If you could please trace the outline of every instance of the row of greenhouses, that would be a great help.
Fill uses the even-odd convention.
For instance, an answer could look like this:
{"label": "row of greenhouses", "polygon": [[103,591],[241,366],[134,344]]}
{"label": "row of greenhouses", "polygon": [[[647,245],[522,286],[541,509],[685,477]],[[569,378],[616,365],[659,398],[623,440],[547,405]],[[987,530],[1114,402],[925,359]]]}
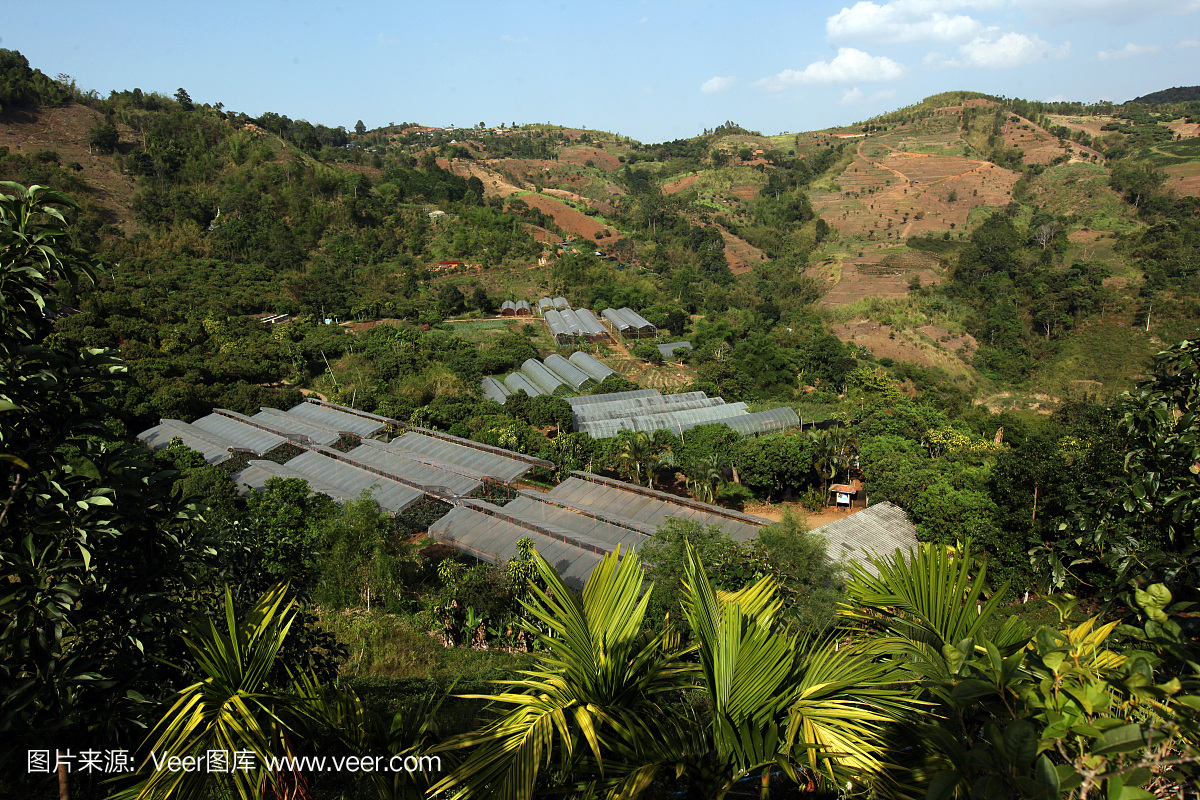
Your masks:
{"label": "row of greenhouses", "polygon": [[482,379],[481,390],[487,398],[501,404],[505,403],[508,397],[522,390],[529,396],[574,394],[588,389],[617,372],[587,353],[575,352],[568,358],[553,353],[542,361],[527,359],[519,371],[506,376],[501,380],[490,376]]}

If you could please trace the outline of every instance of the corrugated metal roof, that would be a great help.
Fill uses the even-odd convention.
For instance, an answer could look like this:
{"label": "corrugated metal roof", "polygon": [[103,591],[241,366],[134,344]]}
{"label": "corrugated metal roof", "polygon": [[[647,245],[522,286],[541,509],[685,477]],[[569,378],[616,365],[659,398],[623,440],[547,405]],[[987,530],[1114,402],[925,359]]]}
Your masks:
{"label": "corrugated metal roof", "polygon": [[557,354],[551,354],[544,359],[544,365],[573,388],[577,391],[588,385],[595,383],[594,379],[578,367],[562,356]]}
{"label": "corrugated metal roof", "polygon": [[313,443],[329,446],[339,439],[339,432],[332,428],[287,413],[279,409],[267,408],[262,408],[259,412],[251,417],[254,421],[272,428],[282,433],[290,433],[308,437]]}
{"label": "corrugated metal roof", "polygon": [[766,521],[718,507],[607,479],[602,482],[571,477],[553,489],[548,496],[586,507],[615,520],[624,520],[654,529],[661,525],[664,520],[672,516],[695,521],[703,525],[716,524],[737,541],[747,541],[757,536],[758,530]]}
{"label": "corrugated metal roof", "polygon": [[303,475],[310,476],[317,481],[332,485],[356,498],[364,490],[371,490],[372,495],[381,507],[394,513],[399,513],[424,495],[422,491],[359,468],[350,463],[334,459],[314,451],[307,451],[287,462],[286,466]]}
{"label": "corrugated metal roof", "polygon": [[641,389],[622,392],[613,392],[565,398],[573,409],[586,405],[590,405],[598,403],[603,403],[618,399],[632,399],[643,397],[656,396],[660,394],[658,389]]}
{"label": "corrugated metal roof", "polygon": [[567,384],[540,362],[531,358],[522,363],[521,373],[546,394],[552,394],[560,387]]}
{"label": "corrugated metal roof", "polygon": [[385,429],[385,424],[363,416],[346,412],[331,406],[305,402],[291,409],[286,413],[343,431],[351,432],[367,438]]}
{"label": "corrugated metal roof", "polygon": [[568,360],[599,383],[603,381],[607,376],[618,374],[617,372],[586,352],[578,351],[570,355]]}
{"label": "corrugated metal roof", "polygon": [[233,442],[219,437],[178,420],[162,419],[160,424],[140,433],[137,438],[154,452],[169,446],[173,437],[179,437],[185,446],[203,456],[208,464],[219,464],[231,458],[229,448],[238,446]]}
{"label": "corrugated metal roof", "polygon": [[657,348],[664,358],[674,358],[674,354],[676,350],[681,349],[689,351],[693,349],[691,343],[686,341],[658,344]]}
{"label": "corrugated metal roof", "polygon": [[849,515],[842,519],[820,527],[811,532],[825,538],[829,557],[835,560],[842,558],[856,560],[872,574],[877,574],[877,570],[870,560],[871,555],[891,555],[898,549],[906,553],[918,548],[917,531],[902,508],[885,501]]}
{"label": "corrugated metal roof", "polygon": [[514,394],[519,391],[523,390],[531,397],[546,394],[526,378],[523,374],[518,372],[506,376],[503,381],[504,385]]}
{"label": "corrugated metal roof", "polygon": [[511,392],[506,386],[494,377],[486,376],[481,380],[481,388],[485,396],[490,400],[499,404],[503,404],[508,396]]}
{"label": "corrugated metal roof", "polygon": [[507,482],[515,481],[532,469],[532,465],[524,461],[409,431],[386,446],[398,451],[460,467],[484,476],[495,477]]}
{"label": "corrugated metal roof", "polygon": [[287,439],[277,434],[271,433],[223,415],[213,413],[196,420],[193,425],[197,428],[233,442],[238,446],[251,450],[261,455],[285,443]]}

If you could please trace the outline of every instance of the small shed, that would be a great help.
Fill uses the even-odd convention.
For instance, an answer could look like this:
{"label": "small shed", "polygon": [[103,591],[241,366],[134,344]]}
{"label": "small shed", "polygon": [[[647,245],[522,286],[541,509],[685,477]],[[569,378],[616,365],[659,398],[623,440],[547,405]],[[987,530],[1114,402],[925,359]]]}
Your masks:
{"label": "small shed", "polygon": [[866,496],[860,481],[854,481],[847,484],[833,484],[829,486],[829,492],[828,505],[846,508],[864,508],[866,504]]}
{"label": "small shed", "polygon": [[522,300],[516,303],[514,308],[515,310],[515,315],[519,317],[529,317],[533,316],[533,312],[528,301]]}
{"label": "small shed", "polygon": [[507,317],[515,316],[517,312],[517,307],[512,300],[507,300],[502,303],[499,315]]}

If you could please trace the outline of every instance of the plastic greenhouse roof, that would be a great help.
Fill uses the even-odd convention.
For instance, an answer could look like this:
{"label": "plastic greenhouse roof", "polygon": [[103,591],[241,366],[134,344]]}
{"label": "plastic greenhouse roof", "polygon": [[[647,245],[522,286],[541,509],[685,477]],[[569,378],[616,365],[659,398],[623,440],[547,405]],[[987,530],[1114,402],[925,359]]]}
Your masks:
{"label": "plastic greenhouse roof", "polygon": [[565,398],[574,410],[582,406],[608,402],[619,399],[626,400],[642,397],[659,396],[659,390],[651,388],[634,390],[623,392],[614,392]]}
{"label": "plastic greenhouse roof", "polygon": [[501,311],[507,310],[511,310],[515,311],[516,305],[510,300],[505,300],[501,305]]}
{"label": "plastic greenhouse roof", "polygon": [[549,369],[577,391],[587,385],[595,383],[594,379],[578,367],[562,356],[557,354],[551,354],[544,359],[544,366]]}
{"label": "plastic greenhouse roof", "polygon": [[[743,436],[775,432],[800,425],[800,420],[796,412],[790,406],[766,411],[710,421],[725,424]],[[693,422],[682,425],[684,431],[701,424],[710,424],[703,422]]]}
{"label": "plastic greenhouse roof", "polygon": [[353,462],[382,470],[406,482],[428,488],[431,493],[464,496],[480,488],[481,482],[477,477],[471,477],[414,460],[379,443],[365,442],[344,455]]}
{"label": "plastic greenhouse roof", "polygon": [[480,503],[475,507],[464,505],[453,508],[449,513],[429,526],[429,535],[490,563],[499,564],[517,555],[517,542],[522,538],[530,538],[537,550],[556,570],[566,585],[577,590],[582,589],[594,568],[600,563],[604,553],[594,551],[554,538],[549,534],[528,528],[488,514],[479,508],[487,505]]}
{"label": "plastic greenhouse roof", "polygon": [[612,308],[607,308],[602,311],[602,316],[620,330],[625,330],[636,329],[636,324],[626,318],[619,310]]}
{"label": "plastic greenhouse roof", "polygon": [[240,447],[262,454],[282,445],[287,441],[284,437],[263,430],[223,415],[212,413],[193,422],[194,427],[233,442]]}
{"label": "plastic greenhouse roof", "polygon": [[340,435],[337,430],[287,413],[278,409],[262,408],[258,413],[249,418],[254,421],[272,428],[282,434],[294,434],[308,437],[312,442],[322,445],[329,445],[337,441]]}
{"label": "plastic greenhouse roof", "polygon": [[690,342],[684,341],[671,343],[659,344],[656,346],[664,358],[673,358],[674,350],[681,349],[691,351],[693,348]]}
{"label": "plastic greenhouse roof", "polygon": [[483,393],[488,399],[500,404],[504,403],[511,391],[502,383],[494,377],[487,376],[482,379],[481,384],[481,388]]}
{"label": "plastic greenhouse roof", "polygon": [[468,470],[480,475],[497,478],[510,482],[519,478],[532,469],[533,464],[496,453],[482,450],[414,432],[407,432],[387,445],[391,449],[418,457],[434,460]]}
{"label": "plastic greenhouse roof", "polygon": [[586,405],[574,410],[575,416],[582,421],[594,421],[602,419],[625,417],[713,405],[723,404],[724,400],[718,397],[709,398],[702,392],[697,391],[668,395],[654,395],[642,397],[621,397],[600,403]]}
{"label": "plastic greenhouse roof", "polygon": [[594,438],[606,438],[617,435],[622,430],[642,431],[686,429],[691,426],[727,420],[746,414],[746,403],[739,402],[677,411],[667,411],[614,419],[609,419],[580,423],[580,428]]}
{"label": "plastic greenhouse roof", "polygon": [[531,358],[522,363],[521,372],[527,379],[547,394],[551,394],[560,387],[565,385],[565,382],[537,360]]}
{"label": "plastic greenhouse roof", "polygon": [[572,336],[578,336],[582,335],[584,331],[576,314],[572,309],[564,309],[559,312],[561,318]]}
{"label": "plastic greenhouse roof", "polygon": [[533,493],[524,492],[521,497],[511,501],[503,507],[506,514],[551,531],[610,550],[615,549],[618,544],[624,547],[640,547],[650,539],[646,533],[640,532],[554,505],[536,498]]}
{"label": "plastic greenhouse roof", "polygon": [[598,382],[602,382],[607,376],[618,374],[617,372],[586,352],[578,351],[569,356],[568,360],[591,377]]}
{"label": "plastic greenhouse roof", "polygon": [[202,455],[207,463],[214,465],[228,460],[231,456],[230,449],[237,446],[234,442],[226,440],[178,420],[162,419],[160,424],[140,433],[136,438],[153,451],[157,451],[168,446],[174,437],[179,437],[184,445]]}
{"label": "plastic greenhouse roof", "polygon": [[570,305],[569,301],[565,297],[560,296],[553,298],[553,304],[556,309],[569,309]]}
{"label": "plastic greenhouse roof", "polygon": [[247,486],[250,490],[263,490],[270,479],[276,477],[285,478],[297,478],[305,480],[313,491],[325,494],[339,502],[345,502],[357,499],[358,495],[350,493],[332,484],[326,483],[316,478],[286,466],[265,460],[252,460],[247,467],[234,475],[233,479],[240,489]]}
{"label": "plastic greenhouse roof", "polygon": [[312,476],[316,480],[333,486],[356,497],[364,490],[369,490],[381,507],[395,513],[399,513],[424,495],[422,491],[368,471],[345,461],[340,461],[315,451],[308,451],[286,462],[286,466],[304,475]]}
{"label": "plastic greenhouse roof", "polygon": [[506,376],[503,381],[504,385],[514,394],[522,389],[531,397],[538,396],[546,393],[537,387],[531,382],[521,373],[517,372]]}
{"label": "plastic greenhouse roof", "polygon": [[672,516],[695,521],[703,525],[716,524],[737,541],[747,541],[757,536],[759,528],[769,523],[765,520],[737,512],[612,480],[578,472],[549,492],[550,497],[580,504],[605,514],[615,520],[625,520],[655,529],[667,518]]}
{"label": "plastic greenhouse roof", "polygon": [[548,297],[544,297],[538,300],[538,306],[539,310],[544,310],[548,308],[553,308],[553,300]]}
{"label": "plastic greenhouse roof", "polygon": [[376,421],[368,417],[346,412],[334,407],[310,402],[305,402],[291,409],[286,413],[305,419],[342,431],[354,433],[364,437],[368,437],[382,430],[387,426],[384,422]]}
{"label": "plastic greenhouse roof", "polygon": [[575,313],[581,324],[585,332],[590,335],[604,335],[608,333],[593,312],[588,309],[576,309]]}
{"label": "plastic greenhouse roof", "polygon": [[648,328],[651,330],[656,330],[656,327],[637,312],[628,307],[623,307],[619,310],[625,319],[632,323],[636,327],[640,329]]}

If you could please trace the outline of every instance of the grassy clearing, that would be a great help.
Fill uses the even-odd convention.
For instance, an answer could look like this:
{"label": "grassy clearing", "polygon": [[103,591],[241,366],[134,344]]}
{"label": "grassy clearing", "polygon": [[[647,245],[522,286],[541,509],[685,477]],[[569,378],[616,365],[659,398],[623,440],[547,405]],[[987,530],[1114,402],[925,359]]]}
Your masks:
{"label": "grassy clearing", "polygon": [[942,297],[910,297],[888,299],[868,297],[847,305],[821,308],[822,317],[831,324],[845,323],[864,318],[879,322],[898,331],[911,330],[931,324],[941,326],[954,333],[966,333],[965,322],[973,311],[965,304]]}
{"label": "grassy clearing", "polygon": [[1149,358],[1163,346],[1153,341],[1154,336],[1137,327],[1131,327],[1123,316],[1095,317],[1075,331],[1063,344],[1059,353],[1033,375],[1033,386],[1037,390],[1058,396],[1068,396],[1085,392],[1096,393],[1106,396],[1132,388],[1149,364]]}
{"label": "grassy clearing", "polygon": [[335,635],[348,649],[349,655],[342,667],[343,676],[352,678],[435,679],[457,678],[466,681],[486,679],[498,671],[511,671],[524,668],[533,663],[534,656],[493,651],[476,651],[465,648],[444,648],[438,639],[428,634],[414,617],[355,609],[342,612],[319,611],[319,627]]}

